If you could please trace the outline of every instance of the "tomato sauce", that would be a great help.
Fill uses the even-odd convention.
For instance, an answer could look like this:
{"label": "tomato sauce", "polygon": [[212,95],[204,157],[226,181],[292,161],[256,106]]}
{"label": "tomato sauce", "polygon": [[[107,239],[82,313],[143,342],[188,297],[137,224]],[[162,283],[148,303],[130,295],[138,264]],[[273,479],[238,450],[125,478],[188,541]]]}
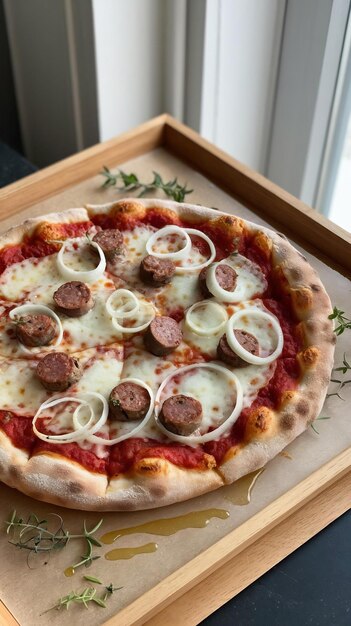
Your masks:
{"label": "tomato sauce", "polygon": [[[118,228],[123,231],[132,230],[135,226],[145,224],[159,229],[169,224],[175,224],[198,229],[210,237],[216,248],[216,260],[220,260],[237,250],[259,266],[268,281],[268,288],[262,299],[265,306],[279,319],[284,336],[284,348],[282,354],[277,361],[275,372],[267,386],[261,389],[258,396],[251,406],[243,410],[233,427],[229,436],[194,448],[176,443],[164,445],[153,439],[130,438],[112,447],[110,451],[109,460],[99,459],[92,450],[85,450],[75,443],[57,445],[39,440],[33,434],[30,418],[17,416],[7,411],[0,411],[0,427],[11,439],[17,447],[36,453],[47,451],[62,455],[79,463],[90,470],[101,473],[109,472],[112,476],[129,471],[134,463],[144,458],[163,458],[179,466],[191,469],[206,467],[205,454],[212,454],[219,464],[229,448],[241,442],[244,437],[247,420],[252,410],[263,405],[273,409],[278,408],[284,391],[296,389],[300,374],[296,356],[300,348],[299,341],[295,329],[298,321],[294,316],[289,295],[285,293],[281,280],[272,274],[270,258],[255,244],[253,235],[244,232],[239,241],[234,241],[232,235],[218,225],[207,222],[195,224],[183,221],[171,211],[153,208],[141,219],[126,214],[92,216],[92,222],[103,229]],[[34,237],[17,246],[8,246],[0,251],[0,273],[9,266],[26,258],[35,257],[41,258],[57,251],[57,246]],[[80,236],[91,226],[91,221],[78,224],[62,224],[62,237]],[[194,238],[194,242],[201,252],[207,253],[208,245],[199,238]],[[182,318],[183,312],[180,307],[169,314],[177,320]],[[125,345],[125,357],[128,352],[128,345]],[[199,360],[205,360],[202,354]]]}
{"label": "tomato sauce", "polygon": [[[31,237],[25,238],[22,244],[6,246],[0,250],[0,275],[4,272],[6,268],[14,264],[29,258],[41,258],[52,254],[58,251],[58,245],[53,242],[48,242],[41,239],[34,233]],[[83,235],[92,225],[91,221],[68,224],[60,224],[60,236],[62,239],[72,237],[77,237]]]}

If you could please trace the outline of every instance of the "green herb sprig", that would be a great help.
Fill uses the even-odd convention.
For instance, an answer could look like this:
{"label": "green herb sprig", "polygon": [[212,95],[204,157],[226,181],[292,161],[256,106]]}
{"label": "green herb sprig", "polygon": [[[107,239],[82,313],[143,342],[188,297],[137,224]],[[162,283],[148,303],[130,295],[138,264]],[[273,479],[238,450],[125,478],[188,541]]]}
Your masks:
{"label": "green herb sprig", "polygon": [[328,416],[318,416],[314,421],[313,423],[310,424],[311,427],[316,434],[319,435],[319,432],[314,425],[314,422],[318,421],[319,420],[327,420],[331,418]]}
{"label": "green herb sprig", "polygon": [[333,311],[334,312],[327,317],[332,320],[334,320],[335,318],[337,324],[338,324],[334,330],[337,336],[341,335],[346,329],[351,329],[351,319],[350,319],[345,316],[345,312],[339,309],[335,306],[334,305]]}
{"label": "green herb sprig", "polygon": [[[10,520],[5,522],[7,526],[6,533],[9,535],[12,531],[14,540],[9,542],[20,549],[24,549],[36,554],[44,552],[50,553],[55,550],[63,549],[70,541],[77,539],[84,539],[86,543],[86,552],[81,558],[80,562],[72,566],[73,569],[83,566],[87,566],[100,557],[93,555],[93,546],[101,547],[101,544],[94,536],[104,522],[102,518],[91,530],[87,529],[85,521],[83,522],[83,534],[72,534],[64,528],[63,518],[57,514],[49,514],[48,520],[44,519],[40,520],[34,513],[30,513],[26,520],[18,517],[16,511],[13,511]],[[48,522],[53,518],[59,522],[57,528],[51,529]]]}
{"label": "green herb sprig", "polygon": [[[117,173],[112,173],[108,167],[103,166],[103,170],[99,173],[106,179],[102,186],[103,187],[115,187],[120,191],[132,192],[141,190],[137,197],[141,197],[150,192],[156,190],[161,190],[167,197],[171,198],[177,202],[184,202],[185,196],[193,192],[193,190],[187,188],[187,184],[183,185],[183,186],[178,183],[178,178],[176,177],[172,180],[165,182],[159,173],[153,171],[153,180],[149,183],[141,182],[135,173],[128,174],[122,170],[120,168]],[[122,185],[118,186],[118,182],[122,182]]]}
{"label": "green herb sprig", "polygon": [[[85,608],[89,608],[88,605],[92,602],[103,608],[106,608],[106,602],[112,595],[116,591],[122,589],[122,587],[114,587],[112,583],[105,587],[105,592],[102,597],[97,597],[97,590],[94,586],[89,586],[78,592],[73,591],[66,595],[61,597],[56,604],[45,611],[42,615],[54,609],[59,610],[63,608],[69,609],[72,604],[83,604]],[[102,584],[97,578],[96,580],[97,584]],[[88,579],[90,578],[85,576],[84,578]]]}

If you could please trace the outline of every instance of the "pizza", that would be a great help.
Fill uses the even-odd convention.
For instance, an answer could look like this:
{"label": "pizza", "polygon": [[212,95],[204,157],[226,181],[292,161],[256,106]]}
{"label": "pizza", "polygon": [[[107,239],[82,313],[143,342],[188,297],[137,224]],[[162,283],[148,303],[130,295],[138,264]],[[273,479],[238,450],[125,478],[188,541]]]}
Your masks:
{"label": "pizza", "polygon": [[264,465],[306,429],[317,416],[323,404],[332,368],[335,339],[329,298],[314,269],[283,235],[235,216],[201,206],[157,200],[127,199],[104,205],[92,205],[28,220],[0,237],[0,480],[32,497],[66,507],[89,510],[134,510],[158,507],[191,498],[233,482]]}

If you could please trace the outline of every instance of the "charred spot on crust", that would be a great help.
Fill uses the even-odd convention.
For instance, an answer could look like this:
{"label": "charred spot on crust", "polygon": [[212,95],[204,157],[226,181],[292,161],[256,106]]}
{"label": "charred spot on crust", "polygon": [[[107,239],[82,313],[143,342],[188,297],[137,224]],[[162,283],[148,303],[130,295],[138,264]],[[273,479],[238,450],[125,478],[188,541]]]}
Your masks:
{"label": "charred spot on crust", "polygon": [[84,490],[83,486],[78,482],[74,481],[71,481],[68,485],[68,489],[70,493],[75,494],[79,494],[83,492]]}
{"label": "charred spot on crust", "polygon": [[281,421],[280,421],[282,429],[287,430],[292,430],[295,424],[295,418],[293,414],[289,413],[283,413],[281,417]]}
{"label": "charred spot on crust", "polygon": [[154,475],[160,474],[164,468],[163,464],[159,460],[155,459],[142,459],[137,463],[135,467],[135,471],[141,474]]}
{"label": "charred spot on crust", "polygon": [[311,284],[310,287],[313,291],[318,292],[322,289],[321,288],[318,284]]}
{"label": "charred spot on crust", "polygon": [[306,416],[308,414],[309,410],[309,405],[307,401],[303,399],[301,399],[296,406],[296,412],[302,416]]}
{"label": "charred spot on crust", "polygon": [[304,364],[305,365],[309,367],[309,366],[313,366],[317,361],[319,356],[319,349],[313,346],[311,346],[307,348],[301,353],[301,358]]}
{"label": "charred spot on crust", "polygon": [[302,279],[302,271],[298,268],[293,268],[295,267],[291,268],[290,273],[292,278],[297,281]]}
{"label": "charred spot on crust", "polygon": [[206,453],[204,455],[204,464],[207,469],[212,469],[216,467],[217,465],[215,458],[211,455]]}

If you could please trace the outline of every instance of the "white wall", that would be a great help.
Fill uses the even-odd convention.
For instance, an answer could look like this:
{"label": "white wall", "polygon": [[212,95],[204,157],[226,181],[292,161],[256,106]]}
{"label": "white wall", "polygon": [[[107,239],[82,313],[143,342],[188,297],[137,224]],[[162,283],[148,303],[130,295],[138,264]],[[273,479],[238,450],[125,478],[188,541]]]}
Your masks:
{"label": "white wall", "polygon": [[[192,60],[191,76],[188,80],[188,94],[189,104],[187,120],[191,125],[196,125],[202,134],[235,157],[254,168],[264,172],[269,141],[285,9],[285,0],[201,0],[190,0],[188,33],[189,49]],[[194,104],[200,99],[201,111],[194,111]],[[199,76],[203,77],[201,85],[197,86]],[[202,45],[203,49],[202,56],[199,51]]]}
{"label": "white wall", "polygon": [[95,42],[100,139],[104,140],[120,133],[162,112],[163,104],[163,65],[164,51],[163,30],[164,0],[93,0],[93,7]]}

